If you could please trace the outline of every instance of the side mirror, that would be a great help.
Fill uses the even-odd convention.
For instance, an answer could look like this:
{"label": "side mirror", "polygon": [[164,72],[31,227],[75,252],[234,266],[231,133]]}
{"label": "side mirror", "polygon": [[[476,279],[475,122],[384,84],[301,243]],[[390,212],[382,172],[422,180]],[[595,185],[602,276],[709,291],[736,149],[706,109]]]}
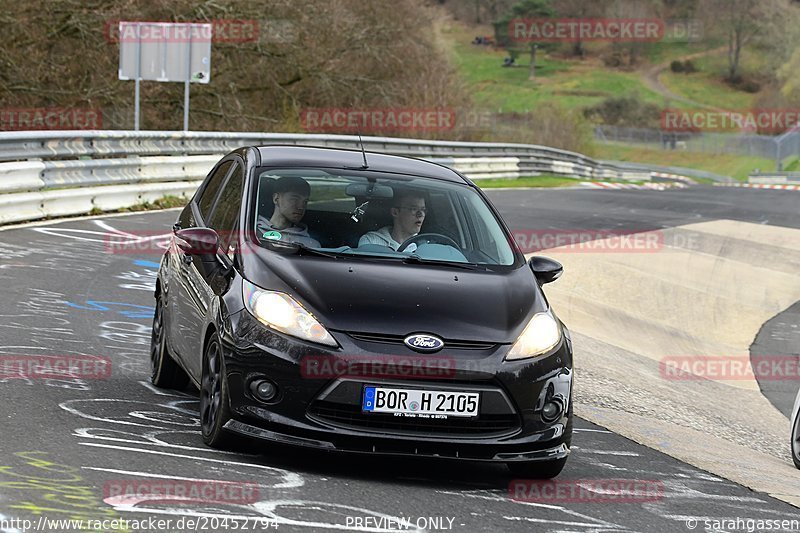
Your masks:
{"label": "side mirror", "polygon": [[217,234],[214,230],[207,228],[189,228],[179,230],[175,232],[176,240],[176,244],[182,251],[188,255],[195,255],[199,256],[216,255],[219,247],[219,238]]}
{"label": "side mirror", "polygon": [[532,256],[528,263],[536,278],[539,284],[542,285],[556,281],[563,273],[563,266],[558,262],[549,258],[541,256]]}

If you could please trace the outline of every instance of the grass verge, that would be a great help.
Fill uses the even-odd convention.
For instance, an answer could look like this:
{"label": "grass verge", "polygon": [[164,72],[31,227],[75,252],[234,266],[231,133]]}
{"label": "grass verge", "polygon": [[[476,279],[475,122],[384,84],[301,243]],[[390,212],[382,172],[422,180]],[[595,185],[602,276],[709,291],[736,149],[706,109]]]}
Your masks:
{"label": "grass verge", "polygon": [[701,170],[725,176],[729,176],[740,181],[746,181],[748,175],[756,169],[764,171],[775,171],[775,162],[765,158],[750,156],[740,156],[728,154],[712,154],[677,150],[671,151],[648,149],[615,144],[596,144],[595,149],[595,155],[599,159],[638,162],[667,166],[673,166]]}
{"label": "grass verge", "polygon": [[180,207],[184,207],[190,199],[168,195],[157,199],[152,202],[148,201],[128,207],[110,211],[102,210],[96,207],[87,214],[92,216],[96,215],[117,213],[138,212],[167,209]]}

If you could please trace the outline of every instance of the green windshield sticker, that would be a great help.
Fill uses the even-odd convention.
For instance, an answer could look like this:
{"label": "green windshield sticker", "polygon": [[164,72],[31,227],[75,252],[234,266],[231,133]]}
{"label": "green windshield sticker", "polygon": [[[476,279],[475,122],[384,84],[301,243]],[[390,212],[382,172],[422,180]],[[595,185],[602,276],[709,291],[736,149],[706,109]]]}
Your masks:
{"label": "green windshield sticker", "polygon": [[262,236],[263,238],[273,240],[280,240],[282,236],[280,232],[276,231],[266,231]]}

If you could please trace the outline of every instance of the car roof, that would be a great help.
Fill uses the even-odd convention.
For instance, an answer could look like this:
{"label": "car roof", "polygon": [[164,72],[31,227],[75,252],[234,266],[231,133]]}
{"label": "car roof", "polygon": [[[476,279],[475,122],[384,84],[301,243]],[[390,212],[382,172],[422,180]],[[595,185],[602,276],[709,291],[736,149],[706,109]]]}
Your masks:
{"label": "car roof", "polygon": [[[363,165],[363,153],[359,150],[343,149],[286,145],[271,145],[254,147],[260,154],[262,166],[316,166],[332,168],[341,168],[360,169]],[[461,183],[469,183],[464,178],[451,169],[439,164],[414,158],[382,154],[368,151],[366,156],[368,164],[368,170],[393,173],[415,175]]]}

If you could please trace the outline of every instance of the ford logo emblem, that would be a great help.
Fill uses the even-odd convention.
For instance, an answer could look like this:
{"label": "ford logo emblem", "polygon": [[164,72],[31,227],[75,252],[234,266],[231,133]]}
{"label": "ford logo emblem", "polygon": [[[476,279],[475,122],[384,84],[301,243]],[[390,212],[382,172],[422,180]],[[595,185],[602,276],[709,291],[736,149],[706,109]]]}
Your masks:
{"label": "ford logo emblem", "polygon": [[444,344],[443,340],[432,335],[424,334],[415,334],[409,336],[404,339],[404,343],[413,350],[421,352],[434,352],[443,348]]}

